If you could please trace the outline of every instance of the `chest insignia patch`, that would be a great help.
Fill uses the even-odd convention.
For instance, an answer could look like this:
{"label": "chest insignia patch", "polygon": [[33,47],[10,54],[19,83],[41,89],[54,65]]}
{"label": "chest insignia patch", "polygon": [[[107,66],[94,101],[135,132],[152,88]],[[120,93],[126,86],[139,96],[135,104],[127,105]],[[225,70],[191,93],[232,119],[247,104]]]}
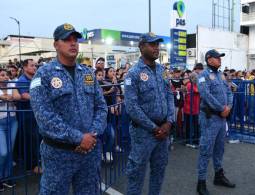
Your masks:
{"label": "chest insignia patch", "polygon": [[63,83],[61,79],[57,77],[53,77],[51,81],[51,83],[52,87],[57,89],[62,87]]}
{"label": "chest insignia patch", "polygon": [[145,73],[140,73],[140,79],[143,81],[147,81],[149,78],[149,76]]}
{"label": "chest insignia patch", "polygon": [[95,84],[94,83],[94,82],[93,78],[91,74],[86,74],[84,77],[84,84],[89,85]]}

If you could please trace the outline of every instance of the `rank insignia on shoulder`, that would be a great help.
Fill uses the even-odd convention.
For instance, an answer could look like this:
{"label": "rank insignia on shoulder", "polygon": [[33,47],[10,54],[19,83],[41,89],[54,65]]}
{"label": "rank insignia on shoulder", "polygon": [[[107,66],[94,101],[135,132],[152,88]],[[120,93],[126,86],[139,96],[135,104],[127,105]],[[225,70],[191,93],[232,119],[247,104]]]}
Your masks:
{"label": "rank insignia on shoulder", "polygon": [[90,74],[86,74],[84,77],[84,84],[85,84],[89,85],[94,84],[93,76]]}
{"label": "rank insignia on shoulder", "polygon": [[51,81],[51,83],[52,87],[57,89],[62,87],[63,84],[61,79],[57,77],[53,77]]}
{"label": "rank insignia on shoulder", "polygon": [[210,80],[214,80],[215,78],[215,76],[212,72],[209,76]]}
{"label": "rank insignia on shoulder", "polygon": [[200,77],[202,78],[199,78],[198,82],[200,83],[205,82],[205,77]]}
{"label": "rank insignia on shoulder", "polygon": [[140,73],[140,79],[143,81],[147,81],[149,78],[149,76],[145,73]]}
{"label": "rank insignia on shoulder", "polygon": [[37,78],[36,78],[31,81],[30,88],[31,89],[41,86],[41,78],[39,77]]}
{"label": "rank insignia on shoulder", "polygon": [[125,85],[131,85],[132,81],[131,82],[131,78],[126,78],[125,81]]}

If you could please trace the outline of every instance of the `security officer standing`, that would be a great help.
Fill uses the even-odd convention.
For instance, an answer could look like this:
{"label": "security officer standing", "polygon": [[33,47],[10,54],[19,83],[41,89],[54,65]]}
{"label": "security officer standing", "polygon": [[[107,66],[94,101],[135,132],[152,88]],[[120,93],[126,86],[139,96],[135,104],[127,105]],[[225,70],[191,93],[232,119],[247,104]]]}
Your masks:
{"label": "security officer standing", "polygon": [[40,185],[40,195],[61,195],[69,193],[70,183],[75,195],[95,195],[99,194],[99,179],[98,170],[101,157],[100,148],[97,137],[102,134],[106,126],[107,108],[102,92],[101,88],[95,78],[91,69],[76,63],[76,59],[78,52],[78,38],[81,38],[81,34],[75,30],[73,26],[69,24],[64,24],[57,27],[54,33],[54,45],[58,58],[39,68],[30,85],[31,103],[43,140],[41,147],[42,164],[43,172]]}
{"label": "security officer standing", "polygon": [[198,84],[199,92],[201,97],[200,112],[200,123],[201,131],[200,146],[200,150],[198,162],[198,177],[197,192],[201,195],[210,195],[206,187],[206,178],[208,163],[210,158],[213,157],[213,162],[215,171],[214,184],[231,188],[235,188],[235,184],[231,183],[224,175],[224,172],[222,166],[222,162],[224,150],[224,144],[226,132],[226,118],[229,114],[232,106],[233,100],[233,96],[224,76],[224,74],[218,70],[221,65],[221,57],[225,56],[225,53],[220,53],[215,50],[210,50],[205,54],[205,59],[207,63],[207,68],[199,75],[198,80]]}
{"label": "security officer standing", "polygon": [[127,165],[127,174],[128,178],[127,195],[141,195],[147,165],[150,161],[150,174],[149,195],[158,195],[162,186],[164,174],[168,161],[168,144],[167,140],[171,126],[174,119],[174,102],[173,95],[170,88],[169,83],[164,77],[165,74],[163,66],[154,61],[159,58],[159,43],[164,40],[152,33],[142,34],[140,38],[139,45],[141,56],[137,64],[131,68],[125,78],[125,102],[126,110],[132,121],[129,128],[131,139],[131,150]]}

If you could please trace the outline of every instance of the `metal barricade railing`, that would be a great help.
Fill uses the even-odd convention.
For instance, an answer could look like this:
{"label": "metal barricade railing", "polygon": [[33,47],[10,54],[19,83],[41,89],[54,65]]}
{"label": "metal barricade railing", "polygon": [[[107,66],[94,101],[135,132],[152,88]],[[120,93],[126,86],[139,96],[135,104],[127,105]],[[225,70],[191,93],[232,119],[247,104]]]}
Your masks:
{"label": "metal barricade railing", "polygon": [[104,134],[102,141],[103,142],[102,163],[101,181],[105,184],[106,188],[109,187],[117,181],[119,177],[123,176],[125,172],[126,163],[130,147],[129,133],[128,129],[129,125],[129,118],[125,111],[124,103],[119,103],[114,105],[109,106],[108,112],[107,127]]}
{"label": "metal barricade railing", "polygon": [[[234,87],[232,90],[233,94],[233,106],[230,115],[227,119],[228,133],[229,139],[237,139],[241,141],[251,143],[255,143],[255,80],[243,80],[234,80],[230,81]],[[186,91],[184,99],[184,107],[185,105],[185,99],[188,95],[190,99],[190,113],[188,118],[184,117],[183,124],[184,131],[187,132],[187,128],[186,124],[192,124],[189,129],[190,132],[188,138],[187,135],[177,138],[177,142],[181,142],[181,143],[185,142],[192,146],[193,142],[200,137],[195,135],[198,130],[200,133],[197,115],[190,114],[194,108],[193,99],[196,95],[193,90],[194,84],[191,83],[190,91]]]}
{"label": "metal barricade railing", "polygon": [[[233,92],[233,105],[230,116],[227,118],[228,132],[230,139],[237,139],[244,142],[255,143],[255,80],[243,80],[233,80],[231,81],[234,87]],[[199,141],[200,128],[198,120],[199,120],[198,115],[193,115],[194,103],[194,98],[197,98],[194,89],[195,84],[191,82],[191,86],[189,90],[185,89],[186,90],[180,89],[183,94],[184,104],[180,110],[183,117],[181,121],[181,131],[185,132],[186,135],[182,134],[178,134],[178,121],[179,119],[176,115],[176,120],[174,126],[172,140],[173,138],[175,143],[185,143],[192,147],[196,146]],[[190,113],[185,114],[183,109],[185,105],[186,98],[189,98],[190,105]],[[174,96],[180,95],[180,93],[173,90]]]}
{"label": "metal barricade railing", "polygon": [[184,82],[183,78],[178,79],[174,79],[170,79],[170,83],[172,90],[174,98],[175,110],[175,121],[172,126],[170,138],[171,147],[173,143],[178,143],[185,144],[188,146],[195,148],[198,146],[199,138],[199,126],[198,122],[199,110],[199,104],[200,98],[198,92],[197,85],[189,79],[186,79],[186,83],[185,83],[184,87],[180,87],[176,90],[173,83],[172,85],[172,80]]}
{"label": "metal barricade railing", "polygon": [[238,139],[242,141],[251,143],[255,143],[255,94],[254,90],[255,82],[254,80],[249,81],[245,80],[235,80],[231,81],[236,85],[236,90],[234,91],[233,106],[229,120],[230,135],[235,139]]}
{"label": "metal barricade railing", "polygon": [[124,98],[122,88],[123,84],[119,83],[117,84],[107,84],[101,85],[103,91],[108,90],[108,92],[113,86],[114,90],[109,94],[105,95],[104,94],[106,102],[108,106],[107,127],[105,130],[104,135],[102,140],[103,144],[102,160],[102,165],[101,180],[104,185],[106,189],[115,183],[119,177],[121,177],[125,173],[126,163],[130,148],[129,125],[130,120],[126,112],[124,102],[123,104]]}
{"label": "metal barricade railing", "polygon": [[[0,181],[5,183],[5,184],[9,185],[4,192],[6,194],[32,194],[34,193],[31,188],[28,187],[31,182],[30,176],[33,176],[35,171],[40,172],[40,161],[39,152],[40,136],[38,133],[38,128],[31,109],[22,109],[29,102],[21,101],[17,102],[2,102],[0,104],[7,104],[7,110],[0,109],[0,113],[7,113],[7,117],[1,119],[1,130],[7,135],[6,138],[7,143],[1,142],[1,147],[6,147],[7,156],[0,153],[0,158],[4,159],[4,165],[2,165],[2,174],[0,178]],[[13,104],[15,103],[15,107],[9,108],[8,104]],[[20,188],[21,183],[24,187]],[[13,186],[18,186],[18,191],[16,187]],[[16,107],[18,109],[13,109]]]}

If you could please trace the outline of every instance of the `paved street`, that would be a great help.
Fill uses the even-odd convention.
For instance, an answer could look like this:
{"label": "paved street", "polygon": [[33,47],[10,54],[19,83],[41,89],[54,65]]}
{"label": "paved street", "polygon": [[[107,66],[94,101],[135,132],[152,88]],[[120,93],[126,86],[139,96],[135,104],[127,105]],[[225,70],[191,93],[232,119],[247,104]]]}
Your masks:
{"label": "paved street", "polygon": [[[234,189],[228,189],[221,187],[217,187],[212,184],[214,175],[212,164],[212,162],[210,163],[209,168],[208,183],[207,181],[208,188],[212,195],[255,195],[255,187],[254,183],[255,175],[255,145],[247,144],[239,143],[241,144],[226,144],[224,163],[226,174],[231,180],[237,184],[237,187]],[[196,167],[198,150],[190,148],[180,145],[175,145],[174,149],[171,153],[169,157],[169,163],[166,172],[166,176],[161,195],[195,195],[196,193],[195,189],[197,180],[196,173]],[[126,178],[123,178],[113,187],[124,194],[126,186]],[[146,181],[144,186],[143,195],[147,195],[148,177],[149,170],[146,177]]]}
{"label": "paved street", "polygon": [[[212,184],[213,180],[213,172],[212,163],[209,164],[208,187],[212,195],[255,195],[255,187],[254,183],[255,175],[255,145],[240,143],[238,144],[226,144],[226,146],[224,162],[226,175],[238,185],[235,189],[226,189],[222,187],[217,187]],[[196,177],[196,166],[198,150],[186,147],[177,143],[169,156],[169,162],[166,173],[165,181],[163,186],[162,195],[195,195]],[[28,195],[33,195],[38,193],[38,177],[33,176],[29,178],[27,182],[28,190]],[[14,193],[11,191],[0,193],[2,195],[12,195],[10,194],[24,195],[26,194],[24,186],[25,182],[19,182]],[[124,194],[125,194],[126,184],[126,176],[120,178],[113,188]],[[149,169],[148,171],[144,187],[143,195],[147,195],[148,177]]]}

